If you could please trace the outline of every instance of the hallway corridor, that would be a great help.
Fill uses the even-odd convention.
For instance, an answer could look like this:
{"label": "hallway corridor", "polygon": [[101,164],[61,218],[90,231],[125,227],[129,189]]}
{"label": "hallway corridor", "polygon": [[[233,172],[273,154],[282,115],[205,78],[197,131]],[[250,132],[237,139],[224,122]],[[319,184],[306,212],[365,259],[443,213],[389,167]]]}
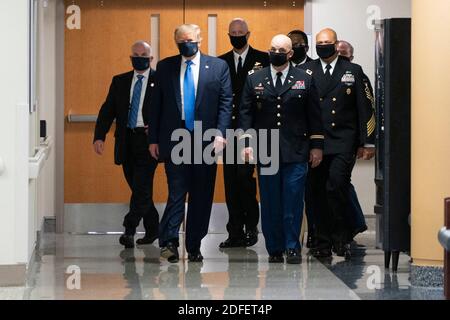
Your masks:
{"label": "hallway corridor", "polygon": [[[307,250],[303,248],[303,261],[302,265],[268,264],[262,236],[256,246],[246,249],[231,249],[220,251],[216,246],[226,238],[226,234],[209,234],[203,242],[202,251],[205,257],[203,264],[188,263],[186,255],[178,264],[170,264],[159,259],[159,247],[151,245],[125,250],[118,243],[118,235],[57,235],[53,233],[45,233],[42,238],[39,251],[35,255],[35,260],[30,271],[26,288],[0,288],[0,299],[75,300],[117,299],[146,300],[207,300],[211,299],[258,300],[262,299],[283,300],[327,300],[331,299],[346,300],[425,299],[442,299],[442,290],[423,289],[411,288],[409,278],[409,257],[402,255],[398,274],[386,273],[383,267],[383,252],[374,248],[374,234],[370,233],[360,236],[354,248],[355,255],[351,262],[347,262],[342,258],[333,257],[332,261],[319,261],[307,255]],[[74,269],[81,271],[81,289],[68,290],[66,284]]]}

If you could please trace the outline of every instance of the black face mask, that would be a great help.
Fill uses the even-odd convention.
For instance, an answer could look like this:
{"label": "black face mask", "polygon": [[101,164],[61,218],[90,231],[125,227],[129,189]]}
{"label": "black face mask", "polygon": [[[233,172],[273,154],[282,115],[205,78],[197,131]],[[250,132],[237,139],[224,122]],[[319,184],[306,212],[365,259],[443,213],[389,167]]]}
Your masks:
{"label": "black face mask", "polygon": [[288,62],[287,53],[279,53],[271,52],[270,50],[269,54],[270,62],[273,66],[278,67],[283,65],[287,63]]}
{"label": "black face mask", "polygon": [[198,42],[183,42],[177,44],[179,49],[180,54],[185,57],[191,57],[198,53]]}
{"label": "black face mask", "polygon": [[293,49],[294,53],[292,58],[290,59],[293,61],[297,63],[299,63],[305,60],[306,56],[306,47],[304,46],[295,46],[297,47],[293,47]]}
{"label": "black face mask", "polygon": [[327,59],[331,57],[336,53],[336,49],[335,44],[327,44],[325,45],[318,45],[317,44],[316,49],[318,56],[322,59]]}
{"label": "black face mask", "polygon": [[146,57],[131,57],[133,68],[138,71],[144,71],[150,68],[150,58]]}
{"label": "black face mask", "polygon": [[241,36],[233,36],[229,35],[231,44],[233,47],[234,48],[239,49],[237,50],[244,48],[247,44],[247,35]]}

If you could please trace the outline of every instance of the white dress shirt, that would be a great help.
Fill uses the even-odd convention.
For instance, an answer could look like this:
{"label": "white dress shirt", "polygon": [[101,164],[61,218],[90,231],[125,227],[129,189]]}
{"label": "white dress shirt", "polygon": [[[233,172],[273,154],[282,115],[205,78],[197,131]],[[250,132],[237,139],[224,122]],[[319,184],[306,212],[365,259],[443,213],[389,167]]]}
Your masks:
{"label": "white dress shirt", "polygon": [[[329,63],[331,67],[330,71],[330,75],[332,75],[334,71],[339,56],[338,56],[330,63]],[[325,74],[327,70],[326,67],[328,64],[321,59],[320,59],[322,66],[324,74]]]}
{"label": "white dress shirt", "polygon": [[[180,71],[180,83],[181,93],[182,115],[182,120],[185,120],[184,103],[184,82],[185,74],[187,66],[186,62],[187,60],[186,58],[182,56]],[[201,53],[197,52],[196,56],[192,59],[191,70],[193,74],[195,90],[195,96],[197,96],[197,92],[198,84],[200,69],[200,63]]]}
{"label": "white dress shirt", "polygon": [[237,72],[237,69],[239,61],[239,57],[243,58],[242,59],[242,67],[243,67],[249,50],[249,46],[247,44],[247,48],[240,55],[233,50],[234,59],[235,65],[234,63],[236,72]]}
{"label": "white dress shirt", "polygon": [[[274,88],[276,86],[277,76],[278,71],[271,65],[271,74],[273,82],[273,83]],[[281,80],[283,85],[287,77],[287,75],[289,71],[290,64],[288,64],[284,70],[280,72],[282,72]]]}
{"label": "white dress shirt", "polygon": [[136,126],[138,127],[142,127],[146,126],[144,124],[142,112],[144,100],[145,98],[148,81],[150,70],[151,69],[149,69],[142,74],[141,74],[135,71],[134,72],[130,93],[130,107],[132,101],[134,89],[135,85],[138,80],[138,76],[141,75],[143,76],[142,83],[142,87],[140,100],[139,107],[137,122]]}

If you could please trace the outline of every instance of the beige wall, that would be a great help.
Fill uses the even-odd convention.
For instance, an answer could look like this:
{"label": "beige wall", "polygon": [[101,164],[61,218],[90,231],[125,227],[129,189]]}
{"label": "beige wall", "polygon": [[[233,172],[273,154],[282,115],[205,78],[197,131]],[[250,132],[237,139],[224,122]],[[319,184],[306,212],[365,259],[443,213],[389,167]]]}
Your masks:
{"label": "beige wall", "polygon": [[448,37],[450,33],[450,0],[413,0],[412,13],[412,119],[412,255],[415,265],[424,265],[429,266],[442,265],[443,251],[437,240],[437,233],[443,225],[443,210],[444,198],[450,196],[450,45]]}

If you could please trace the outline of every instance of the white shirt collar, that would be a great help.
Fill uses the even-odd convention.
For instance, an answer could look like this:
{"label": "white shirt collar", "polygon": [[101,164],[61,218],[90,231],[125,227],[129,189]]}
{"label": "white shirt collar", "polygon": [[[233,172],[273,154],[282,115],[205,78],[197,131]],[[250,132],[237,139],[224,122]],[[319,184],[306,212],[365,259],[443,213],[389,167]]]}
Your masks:
{"label": "white shirt collar", "polygon": [[144,77],[144,79],[148,79],[150,72],[150,68],[146,70],[143,74],[139,73],[135,70],[134,71],[134,78],[137,78],[138,75],[143,75]]}
{"label": "white shirt collar", "polygon": [[[290,63],[289,63],[286,68],[282,71],[282,75],[281,77],[283,83],[285,78],[286,79],[288,73],[290,68]],[[273,81],[276,82],[277,76],[278,71],[271,65],[271,73]]]}
{"label": "white shirt collar", "polygon": [[[331,63],[329,63],[331,67],[330,72],[330,74],[332,74],[334,70],[339,57],[338,55]],[[325,62],[321,59],[320,59],[324,73],[326,72],[326,69],[327,63]]]}
{"label": "white shirt collar", "polygon": [[[250,46],[248,44],[247,47],[245,51],[240,54],[239,54],[233,50],[233,54],[234,56],[235,62],[238,62],[239,59],[239,55],[242,59],[242,62],[243,64],[245,60],[249,50]],[[237,66],[237,63],[236,64]]]}
{"label": "white shirt collar", "polygon": [[[192,61],[194,65],[199,65],[200,63],[200,59],[201,55],[200,51],[198,51],[194,58],[193,57]],[[183,55],[182,58],[182,65],[184,65],[187,60]]]}

